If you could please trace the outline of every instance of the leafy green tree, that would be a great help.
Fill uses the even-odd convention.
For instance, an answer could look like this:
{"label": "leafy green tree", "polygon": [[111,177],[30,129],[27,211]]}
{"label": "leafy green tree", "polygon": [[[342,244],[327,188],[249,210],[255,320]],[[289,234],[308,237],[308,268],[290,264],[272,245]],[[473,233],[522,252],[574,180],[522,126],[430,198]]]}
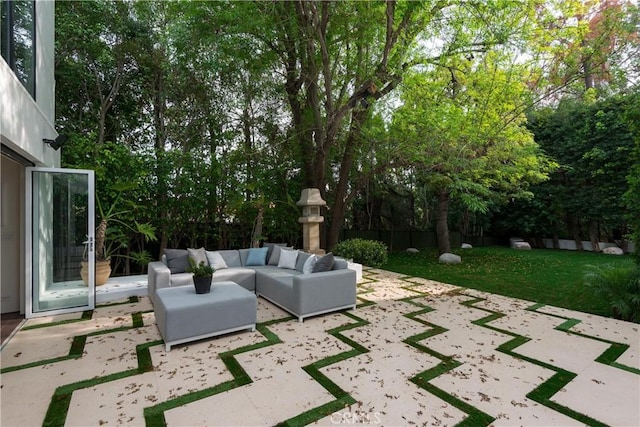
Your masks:
{"label": "leafy green tree", "polygon": [[436,229],[439,253],[451,252],[448,231],[448,211],[451,198],[459,199],[470,211],[487,212],[491,202],[506,201],[514,198],[531,196],[528,185],[545,179],[550,165],[541,154],[531,135],[524,126],[525,117],[519,108],[526,100],[526,89],[520,81],[518,67],[504,70],[500,55],[489,53],[476,60],[464,57],[453,59],[430,71],[406,76],[403,84],[402,105],[394,114],[392,131],[393,139],[400,145],[403,157],[424,171],[424,182],[437,196]]}

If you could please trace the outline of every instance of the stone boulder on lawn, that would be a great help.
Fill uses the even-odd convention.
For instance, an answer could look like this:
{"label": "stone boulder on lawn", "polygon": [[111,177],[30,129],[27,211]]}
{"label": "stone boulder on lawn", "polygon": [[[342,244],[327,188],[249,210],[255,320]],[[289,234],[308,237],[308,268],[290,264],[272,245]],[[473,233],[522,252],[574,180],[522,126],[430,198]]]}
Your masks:
{"label": "stone boulder on lawn", "polygon": [[531,250],[531,247],[529,243],[524,241],[517,241],[519,242],[514,242],[513,247],[514,249],[519,250]]}
{"label": "stone boulder on lawn", "polygon": [[625,253],[624,252],[621,248],[613,246],[609,247],[607,247],[602,250],[602,253],[612,255],[622,255]]}
{"label": "stone boulder on lawn", "polygon": [[450,253],[443,253],[443,254],[439,256],[439,263],[446,264],[457,264],[461,263],[461,257],[457,255]]}

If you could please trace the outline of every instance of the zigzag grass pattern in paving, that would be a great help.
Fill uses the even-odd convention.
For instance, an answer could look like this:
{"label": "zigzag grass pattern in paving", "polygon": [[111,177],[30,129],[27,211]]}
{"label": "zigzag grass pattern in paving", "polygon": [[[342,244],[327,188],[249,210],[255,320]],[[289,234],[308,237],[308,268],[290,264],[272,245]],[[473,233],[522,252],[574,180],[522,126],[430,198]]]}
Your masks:
{"label": "zigzag grass pattern in paving", "polygon": [[[365,269],[365,281],[359,284],[357,309],[305,320],[302,324],[268,302],[259,299],[258,331],[240,333],[178,346],[168,353],[164,352],[147,297],[97,307],[93,312],[27,323],[2,351],[2,425],[186,425],[414,425],[510,425],[517,424],[572,425],[640,425],[640,410],[633,395],[640,397],[637,325],[562,310],[374,269]],[[626,395],[615,395],[618,386]]]}

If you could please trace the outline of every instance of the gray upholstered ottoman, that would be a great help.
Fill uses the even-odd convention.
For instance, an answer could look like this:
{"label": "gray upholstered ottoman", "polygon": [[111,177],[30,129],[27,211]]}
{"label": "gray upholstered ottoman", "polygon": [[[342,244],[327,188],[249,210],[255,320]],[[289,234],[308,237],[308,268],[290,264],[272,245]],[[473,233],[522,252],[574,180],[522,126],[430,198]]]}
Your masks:
{"label": "gray upholstered ottoman", "polygon": [[155,296],[154,311],[157,325],[166,346],[166,350],[170,351],[172,345],[178,344],[246,329],[255,330],[257,311],[256,295],[236,283],[228,282],[213,283],[209,294],[196,294],[194,286],[183,286],[157,289]]}

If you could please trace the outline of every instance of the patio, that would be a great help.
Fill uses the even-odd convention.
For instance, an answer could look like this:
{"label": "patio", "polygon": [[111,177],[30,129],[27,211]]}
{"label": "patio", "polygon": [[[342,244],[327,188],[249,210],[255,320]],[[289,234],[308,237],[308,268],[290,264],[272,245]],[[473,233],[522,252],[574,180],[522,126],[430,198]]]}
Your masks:
{"label": "patio", "polygon": [[463,421],[470,425],[640,425],[640,325],[455,287],[423,279],[409,278],[380,270],[367,270],[358,291],[361,303],[357,310],[320,316],[298,323],[282,310],[259,298],[258,330],[178,346],[165,353],[148,297],[137,296],[97,307],[93,312],[29,320],[2,350],[1,425],[151,425],[302,425],[315,423],[319,425],[455,425]]}

